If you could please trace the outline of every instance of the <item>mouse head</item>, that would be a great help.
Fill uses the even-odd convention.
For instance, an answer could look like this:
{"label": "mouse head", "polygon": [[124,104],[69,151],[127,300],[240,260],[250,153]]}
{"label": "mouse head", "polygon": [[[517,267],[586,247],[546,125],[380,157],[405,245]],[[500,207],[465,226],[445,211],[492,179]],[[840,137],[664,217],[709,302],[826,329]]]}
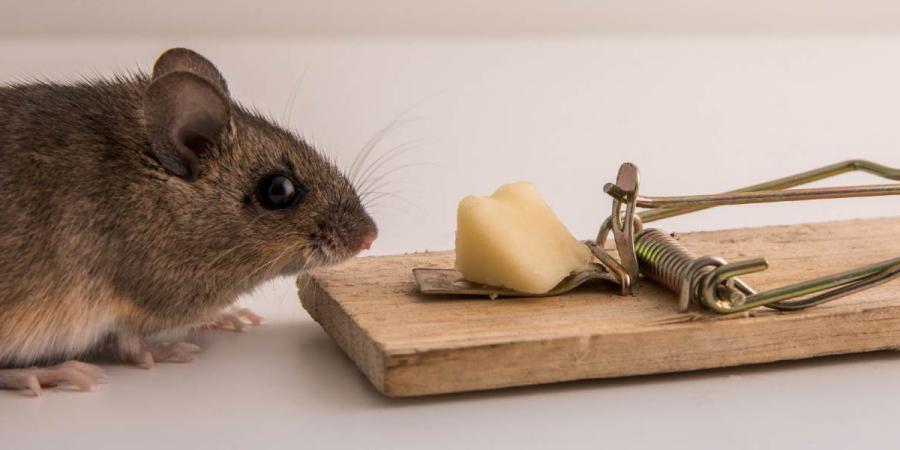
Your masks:
{"label": "mouse head", "polygon": [[213,64],[195,52],[181,48],[170,50],[161,55],[155,65],[144,95],[143,108],[151,154],[165,174],[165,203],[169,205],[175,234],[186,249],[202,248],[208,259],[226,253],[250,265],[265,266],[266,272],[287,273],[342,261],[369,247],[377,236],[377,229],[350,182],[334,165],[296,135],[232,101],[225,80]]}

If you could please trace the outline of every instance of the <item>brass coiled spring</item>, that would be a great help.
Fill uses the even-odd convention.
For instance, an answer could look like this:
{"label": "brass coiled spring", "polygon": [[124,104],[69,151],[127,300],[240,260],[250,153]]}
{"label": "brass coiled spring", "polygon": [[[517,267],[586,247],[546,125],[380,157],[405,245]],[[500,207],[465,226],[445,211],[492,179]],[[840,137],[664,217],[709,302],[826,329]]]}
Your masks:
{"label": "brass coiled spring", "polygon": [[657,229],[646,229],[637,234],[635,241],[635,249],[643,274],[667,287],[674,292],[680,292],[692,264],[697,257],[669,234]]}
{"label": "brass coiled spring", "polygon": [[[661,230],[651,228],[643,230],[636,235],[634,243],[635,253],[643,275],[665,286],[674,292],[679,293],[679,310],[686,311],[692,298],[699,298],[699,292],[707,281],[707,276],[715,269],[728,264],[723,258],[706,256],[699,257],[690,251],[671,235]],[[755,293],[749,286],[735,278],[716,287],[717,294],[733,303],[739,303],[747,296]]]}

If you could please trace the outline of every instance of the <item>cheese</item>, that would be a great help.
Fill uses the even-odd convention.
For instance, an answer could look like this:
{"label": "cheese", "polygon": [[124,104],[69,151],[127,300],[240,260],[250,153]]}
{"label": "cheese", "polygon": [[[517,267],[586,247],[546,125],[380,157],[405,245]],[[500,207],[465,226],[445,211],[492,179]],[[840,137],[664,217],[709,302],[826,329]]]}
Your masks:
{"label": "cheese", "polygon": [[535,294],[546,293],[568,275],[590,262],[591,254],[587,246],[575,239],[546,203],[531,183],[519,182],[503,185],[490,197],[467,196],[459,204],[457,217],[456,248],[456,269],[469,281],[508,288],[522,292]]}

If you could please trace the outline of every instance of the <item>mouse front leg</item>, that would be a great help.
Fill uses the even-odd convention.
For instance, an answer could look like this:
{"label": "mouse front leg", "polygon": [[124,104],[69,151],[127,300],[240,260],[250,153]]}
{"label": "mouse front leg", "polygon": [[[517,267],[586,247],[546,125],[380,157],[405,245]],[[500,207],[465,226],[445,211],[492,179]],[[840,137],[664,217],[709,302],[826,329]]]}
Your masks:
{"label": "mouse front leg", "polygon": [[82,391],[89,391],[96,385],[106,380],[102,368],[78,361],[72,360],[50,367],[34,367],[19,369],[6,369],[0,370],[0,389],[6,389],[27,391],[30,395],[37,396],[41,395],[43,388],[61,386],[72,386]]}
{"label": "mouse front leg", "polygon": [[192,362],[196,353],[200,351],[200,346],[186,342],[162,343],[148,342],[143,338],[135,336],[119,336],[114,344],[113,352],[117,358],[124,362],[148,369],[158,362],[187,363]]}

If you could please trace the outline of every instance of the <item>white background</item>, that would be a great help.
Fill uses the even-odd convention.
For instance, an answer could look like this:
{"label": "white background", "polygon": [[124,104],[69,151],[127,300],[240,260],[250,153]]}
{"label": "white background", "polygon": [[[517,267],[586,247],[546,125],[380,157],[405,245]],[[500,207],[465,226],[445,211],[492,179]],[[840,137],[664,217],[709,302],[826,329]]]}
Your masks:
{"label": "white background", "polygon": [[[900,33],[900,8],[889,2],[727,2],[635,2],[629,7],[600,2],[501,2],[478,9],[472,1],[433,6],[396,0],[383,7],[346,0],[332,4],[307,2],[220,3],[153,2],[154,7],[118,2],[0,4],[0,82],[43,78],[65,80],[149,67],[158,53],[171,46],[191,46],[219,65],[235,97],[297,130],[347,167],[364,144],[394,122],[377,147],[376,156],[406,144],[410,149],[382,167],[389,193],[372,211],[382,231],[372,254],[452,248],[456,202],[465,194],[488,194],[505,181],[532,180],[576,236],[590,238],[610,208],[600,189],[624,160],[641,166],[644,193],[664,195],[717,192],[851,158],[900,165]],[[111,382],[88,394],[51,390],[38,400],[0,391],[0,448],[328,448],[640,448],[893,447],[900,401],[900,359],[888,353],[609,381],[593,381],[413,400],[391,400],[381,397],[298,304],[291,279],[267,283],[245,302],[268,317],[268,324],[244,334],[208,333],[195,338],[206,349],[192,365],[161,365],[150,371],[108,365]],[[895,198],[727,208],[667,221],[661,226],[681,231],[900,214]],[[834,183],[874,183],[873,176],[843,176]]]}

